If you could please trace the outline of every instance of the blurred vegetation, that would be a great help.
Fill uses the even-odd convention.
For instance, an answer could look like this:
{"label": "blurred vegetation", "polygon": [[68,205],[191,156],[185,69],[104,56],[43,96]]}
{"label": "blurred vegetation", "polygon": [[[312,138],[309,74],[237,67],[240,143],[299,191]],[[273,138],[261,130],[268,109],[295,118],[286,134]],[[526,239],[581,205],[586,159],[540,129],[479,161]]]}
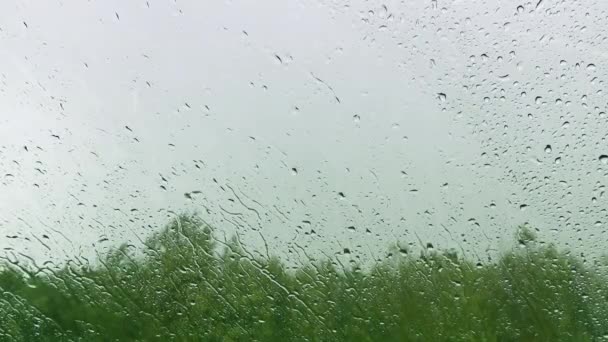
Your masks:
{"label": "blurred vegetation", "polygon": [[552,246],[538,243],[532,231],[522,226],[515,234],[515,246],[496,262],[482,265],[465,259],[452,252],[426,251],[417,257],[398,247],[391,248],[386,259],[370,267],[344,266],[337,260],[324,259],[296,269],[288,268],[277,257],[259,258],[247,251],[236,237],[226,242],[215,239],[211,228],[195,215],[182,215],[145,241],[145,251],[132,254],[124,244],[101,258],[97,266],[84,266],[71,262],[59,270],[44,268],[34,270],[15,262],[5,262],[0,273],[0,341],[378,341],[589,341],[608,340],[608,278],[591,265]]}

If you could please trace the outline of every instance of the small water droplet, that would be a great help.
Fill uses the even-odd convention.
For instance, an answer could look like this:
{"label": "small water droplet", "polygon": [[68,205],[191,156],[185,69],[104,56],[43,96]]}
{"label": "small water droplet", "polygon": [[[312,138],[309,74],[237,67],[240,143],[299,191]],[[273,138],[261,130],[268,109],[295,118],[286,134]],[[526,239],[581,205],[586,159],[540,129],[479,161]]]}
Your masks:
{"label": "small water droplet", "polygon": [[604,164],[608,164],[608,155],[600,155],[599,157],[599,161]]}
{"label": "small water droplet", "polygon": [[355,123],[359,123],[360,121],[360,116],[356,114],[357,115],[353,115],[353,120]]}
{"label": "small water droplet", "polygon": [[524,7],[521,5],[517,7],[517,12],[521,14],[522,13],[524,12]]}
{"label": "small water droplet", "polygon": [[588,69],[586,70],[592,71],[596,69],[596,68],[595,64],[591,63],[589,64],[588,64],[586,68]]}
{"label": "small water droplet", "polygon": [[441,102],[445,102],[447,98],[447,95],[444,93],[439,93],[437,94],[439,99]]}
{"label": "small water droplet", "polygon": [[297,168],[293,167],[292,169],[291,167],[291,172],[293,176],[294,174],[294,176],[298,174],[298,172]]}
{"label": "small water droplet", "polygon": [[552,148],[551,145],[546,145],[544,150],[546,153],[550,153],[552,152]]}

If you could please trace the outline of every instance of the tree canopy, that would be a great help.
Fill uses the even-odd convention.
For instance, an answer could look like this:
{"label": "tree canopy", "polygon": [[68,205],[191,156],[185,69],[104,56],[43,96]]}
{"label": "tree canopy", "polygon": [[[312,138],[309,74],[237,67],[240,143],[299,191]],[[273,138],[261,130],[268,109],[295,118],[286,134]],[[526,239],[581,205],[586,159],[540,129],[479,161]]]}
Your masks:
{"label": "tree canopy", "polygon": [[498,261],[482,265],[466,259],[452,251],[434,251],[417,257],[409,253],[388,252],[386,260],[368,268],[343,266],[337,260],[325,259],[295,269],[287,268],[278,256],[267,258],[256,257],[241,246],[237,238],[226,241],[215,240],[213,228],[196,215],[181,215],[145,241],[141,254],[129,253],[126,245],[119,246],[101,258],[97,266],[68,264],[57,270],[44,269],[37,273],[20,264],[5,263],[0,274],[0,341],[319,341],[487,341],[520,340],[561,341],[593,341],[605,339],[608,333],[608,279],[591,266],[553,246],[533,243],[537,238],[528,227],[517,228],[515,248],[503,253]]}

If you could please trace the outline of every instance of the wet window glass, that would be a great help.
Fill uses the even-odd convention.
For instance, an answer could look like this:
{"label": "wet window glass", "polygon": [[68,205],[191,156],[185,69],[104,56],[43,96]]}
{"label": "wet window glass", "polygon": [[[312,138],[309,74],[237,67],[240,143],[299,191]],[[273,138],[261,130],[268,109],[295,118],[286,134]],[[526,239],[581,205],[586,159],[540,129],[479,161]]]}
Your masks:
{"label": "wet window glass", "polygon": [[607,229],[608,123],[606,92],[608,40],[605,27],[608,4],[602,1],[328,1],[324,0],[214,1],[84,1],[2,1],[0,7],[0,341],[608,341],[608,233]]}

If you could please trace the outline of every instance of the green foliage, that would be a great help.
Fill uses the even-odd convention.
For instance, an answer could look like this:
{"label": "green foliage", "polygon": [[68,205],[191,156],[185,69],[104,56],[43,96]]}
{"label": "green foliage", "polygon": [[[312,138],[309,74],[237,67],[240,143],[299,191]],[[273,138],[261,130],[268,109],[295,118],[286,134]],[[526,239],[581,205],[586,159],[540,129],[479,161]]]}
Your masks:
{"label": "green foliage", "polygon": [[100,259],[98,266],[83,266],[70,263],[58,270],[43,269],[35,273],[16,263],[7,263],[0,272],[0,341],[377,341],[589,341],[608,340],[608,285],[606,276],[563,251],[538,243],[535,235],[528,227],[520,227],[516,233],[516,248],[502,255],[498,262],[484,265],[465,260],[452,251],[426,253],[418,258],[394,246],[386,260],[364,269],[357,266],[346,267],[337,260],[326,259],[289,271],[277,256],[266,259],[255,256],[242,247],[237,237],[223,242],[214,239],[213,230],[198,217],[182,215],[145,241],[145,250],[139,254],[124,244]]}

